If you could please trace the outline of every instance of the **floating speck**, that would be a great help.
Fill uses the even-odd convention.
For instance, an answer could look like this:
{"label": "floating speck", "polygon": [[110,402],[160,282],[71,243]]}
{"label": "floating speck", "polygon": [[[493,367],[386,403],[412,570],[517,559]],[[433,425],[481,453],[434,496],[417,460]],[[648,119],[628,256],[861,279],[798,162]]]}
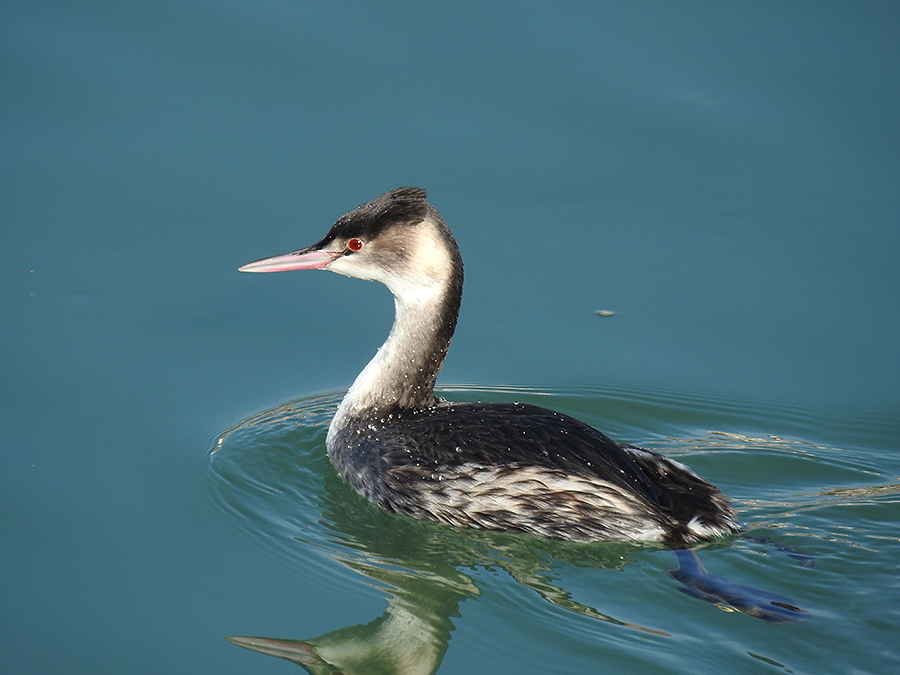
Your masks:
{"label": "floating speck", "polygon": [[614,312],[609,310],[598,310],[597,309],[596,314],[602,317],[610,317],[614,315]]}

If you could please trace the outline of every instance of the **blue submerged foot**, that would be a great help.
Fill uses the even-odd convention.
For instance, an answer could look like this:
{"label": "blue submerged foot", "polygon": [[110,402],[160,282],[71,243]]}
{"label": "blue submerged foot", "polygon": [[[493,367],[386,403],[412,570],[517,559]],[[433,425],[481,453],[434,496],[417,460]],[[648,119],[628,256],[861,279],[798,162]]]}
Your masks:
{"label": "blue submerged foot", "polygon": [[765,621],[782,624],[795,623],[809,618],[809,613],[795,605],[789,598],[733,583],[721,577],[709,574],[702,565],[696,552],[692,549],[677,549],[673,551],[678,559],[679,567],[668,571],[683,586],[680,590],[692,596],[717,605],[724,605],[746,614]]}

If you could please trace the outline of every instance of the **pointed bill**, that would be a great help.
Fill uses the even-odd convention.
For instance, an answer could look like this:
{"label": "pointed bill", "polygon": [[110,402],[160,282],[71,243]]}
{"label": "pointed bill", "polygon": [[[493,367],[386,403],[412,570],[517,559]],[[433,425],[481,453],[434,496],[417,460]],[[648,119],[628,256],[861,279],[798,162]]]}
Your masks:
{"label": "pointed bill", "polygon": [[330,263],[341,255],[340,253],[317,250],[302,250],[294,252],[270,257],[248,263],[238,269],[243,272],[274,272],[325,268]]}

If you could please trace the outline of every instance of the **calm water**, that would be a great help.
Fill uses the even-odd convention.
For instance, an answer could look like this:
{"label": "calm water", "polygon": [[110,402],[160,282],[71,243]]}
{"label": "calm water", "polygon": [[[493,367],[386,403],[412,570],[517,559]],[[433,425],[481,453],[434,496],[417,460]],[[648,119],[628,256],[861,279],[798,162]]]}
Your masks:
{"label": "calm water", "polygon": [[[594,672],[601,669],[627,673],[644,668],[691,672],[728,668],[733,673],[775,668],[788,672],[832,672],[837,647],[847,668],[860,672],[890,672],[896,664],[896,571],[889,551],[897,545],[889,524],[896,519],[900,484],[892,482],[900,469],[897,456],[885,461],[878,450],[850,445],[836,447],[811,440],[831,426],[830,420],[798,408],[774,412],[771,407],[662,392],[570,388],[554,392],[454,387],[441,392],[458,400],[521,400],[550,406],[612,428],[621,437],[643,436],[648,446],[688,462],[732,495],[753,539],[706,546],[700,554],[710,573],[763,590],[787,595],[811,614],[804,624],[788,626],[766,624],[680,594],[666,570],[676,567],[671,551],[624,544],[575,545],[510,534],[468,532],[388,515],[359,497],[337,476],[324,454],[324,437],[339,396],[323,395],[289,403],[242,422],[219,437],[210,455],[211,499],[233,526],[259,545],[272,565],[302,575],[295,589],[328,586],[338,577],[348,585],[336,593],[335,602],[358,609],[360,595],[386,599],[372,612],[349,611],[350,625],[337,629],[315,613],[298,620],[293,634],[253,635],[250,644],[311,667],[320,658],[347,672],[433,672],[450,644],[449,662],[486,672],[504,672],[511,667],[523,672]],[[804,564],[764,540],[773,540],[815,560]],[[317,622],[320,634],[301,632]],[[785,435],[764,432],[777,426]],[[404,670],[394,664],[415,662]]]}
{"label": "calm water", "polygon": [[[225,635],[294,640],[269,646],[309,662],[307,641],[334,660],[356,654],[369,674],[400,663],[409,672],[472,673],[698,672],[893,673],[900,669],[900,591],[895,562],[900,554],[900,192],[900,9],[889,3],[748,4],[450,3],[430,9],[404,3],[180,2],[151,3],[6,2],[0,24],[0,358],[1,672],[6,673],[296,672],[296,665],[229,644]],[[458,238],[466,261],[466,292],[457,336],[442,378],[444,396],[458,400],[521,400],[563,410],[622,440],[661,450],[687,463],[732,496],[750,532],[815,557],[811,568],[768,544],[741,538],[704,547],[699,556],[711,574],[790,598],[811,615],[799,625],[774,625],[679,593],[671,551],[627,545],[574,546],[509,535],[463,532],[387,516],[360,500],[337,478],[324,456],[324,432],[338,398],[390,329],[392,303],[384,288],[327,274],[239,275],[239,264],[314,242],[342,212],[404,183],[424,186]]]}

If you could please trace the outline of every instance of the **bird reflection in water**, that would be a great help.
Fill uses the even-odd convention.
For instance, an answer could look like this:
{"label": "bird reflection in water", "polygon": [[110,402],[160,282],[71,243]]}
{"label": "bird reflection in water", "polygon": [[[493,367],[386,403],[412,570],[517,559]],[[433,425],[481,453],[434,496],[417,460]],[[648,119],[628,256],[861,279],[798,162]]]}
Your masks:
{"label": "bird reflection in water", "polygon": [[[416,531],[381,542],[381,550],[390,555],[384,558],[372,558],[373,540],[365,543],[366,556],[336,556],[343,564],[387,589],[388,606],[384,614],[367,624],[349,626],[309,640],[297,640],[229,635],[228,640],[239,646],[294,662],[314,674],[359,674],[390,673],[398,675],[425,675],[437,672],[447,650],[454,625],[451,618],[460,616],[460,602],[480,594],[473,579],[456,567],[500,566],[519,582],[535,591],[554,605],[589,617],[651,634],[666,636],[664,632],[622,621],[576,601],[552,580],[553,561],[537,548],[531,537],[498,533],[461,533],[449,541],[438,532],[424,539]],[[561,554],[571,562],[596,568],[620,568],[629,560],[622,552],[636,549],[630,545],[605,544],[598,547],[589,560],[576,560],[558,550],[552,553],[556,560]],[[559,549],[578,547],[562,542]],[[399,568],[398,553],[405,560]],[[352,521],[342,522],[350,530]],[[373,528],[364,526],[361,530],[371,532]]]}
{"label": "bird reflection in water", "polygon": [[[222,436],[209,464],[219,480],[213,481],[233,518],[236,512],[248,517],[247,530],[258,531],[284,522],[284,513],[300,513],[290,533],[279,533],[282,541],[323,548],[331,557],[385,589],[388,605],[384,613],[369,623],[345,627],[308,640],[236,635],[227,638],[236,645],[296,663],[311,673],[423,675],[437,671],[447,650],[461,602],[481,594],[474,579],[463,570],[479,568],[503,569],[513,578],[559,608],[646,635],[668,636],[663,630],[624,621],[575,600],[557,581],[560,564],[599,570],[621,570],[646,545],[609,542],[585,544],[548,540],[521,534],[453,528],[385,513],[356,494],[323,458],[322,439],[337,398],[320,396],[256,416]],[[669,571],[684,591],[696,598],[770,622],[789,623],[809,616],[785,598],[734,584],[706,572],[693,549],[674,550],[679,567]],[[263,483],[273,489],[263,492],[256,488]]]}

